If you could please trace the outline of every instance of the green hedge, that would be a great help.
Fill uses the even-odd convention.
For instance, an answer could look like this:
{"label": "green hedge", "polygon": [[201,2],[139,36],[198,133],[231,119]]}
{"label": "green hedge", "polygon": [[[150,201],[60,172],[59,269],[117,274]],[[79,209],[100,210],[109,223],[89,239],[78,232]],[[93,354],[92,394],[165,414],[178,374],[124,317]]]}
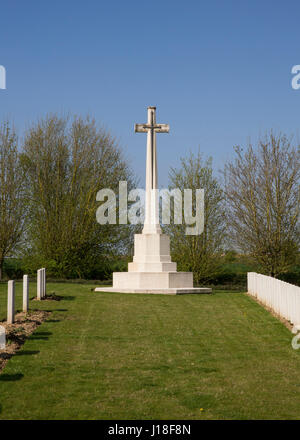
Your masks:
{"label": "green hedge", "polygon": [[25,273],[34,278],[38,269],[42,267],[47,267],[47,279],[78,279],[80,278],[88,280],[111,280],[113,272],[127,271],[127,264],[128,260],[126,258],[118,257],[110,257],[104,258],[98,261],[94,261],[90,264],[88,264],[84,267],[83,274],[81,277],[75,272],[70,271],[67,276],[61,272],[60,267],[58,267],[55,261],[44,261],[36,257],[32,258],[27,257],[26,259],[7,258],[4,262],[3,278],[4,280],[13,279],[21,279]]}
{"label": "green hedge", "polygon": [[[68,277],[62,276],[53,261],[47,262],[43,262],[38,259],[30,259],[28,258],[23,260],[14,258],[5,259],[4,266],[4,279],[21,279],[24,273],[35,278],[37,269],[41,267],[47,267],[47,279],[69,279],[104,280],[111,281],[113,272],[118,272],[127,271],[127,265],[129,258],[117,257],[108,257],[98,261],[93,262],[93,265],[85,268],[84,277],[80,277],[75,273],[70,274]],[[231,286],[238,286],[244,288],[247,286],[247,272],[231,271],[225,264],[218,272],[200,281],[200,285]],[[292,284],[300,286],[300,268],[296,267],[293,271],[280,274],[277,278]]]}
{"label": "green hedge", "polygon": [[295,271],[297,272],[289,272],[283,273],[278,276],[278,279],[295,285],[300,286],[300,271]]}

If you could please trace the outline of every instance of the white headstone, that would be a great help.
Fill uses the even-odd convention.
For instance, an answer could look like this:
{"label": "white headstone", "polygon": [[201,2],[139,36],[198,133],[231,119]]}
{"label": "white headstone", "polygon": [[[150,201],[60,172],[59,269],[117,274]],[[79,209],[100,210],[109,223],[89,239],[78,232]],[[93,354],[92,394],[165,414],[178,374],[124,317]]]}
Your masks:
{"label": "white headstone", "polygon": [[37,272],[37,299],[40,300],[42,299],[42,269],[39,269]]}
{"label": "white headstone", "polygon": [[15,283],[13,280],[9,280],[11,281],[8,281],[8,291],[7,310],[7,322],[8,324],[12,324],[14,322],[15,306]]}
{"label": "white headstone", "polygon": [[6,345],[6,337],[5,328],[2,326],[0,326],[0,349],[5,349]]}
{"label": "white headstone", "polygon": [[23,278],[23,312],[27,313],[28,312],[29,302],[29,286],[28,275],[24,275]]}
{"label": "white headstone", "polygon": [[44,296],[46,297],[47,290],[46,285],[46,268],[44,268]]}
{"label": "white headstone", "polygon": [[42,268],[41,271],[41,276],[42,292],[42,298],[44,298],[44,268]]}
{"label": "white headstone", "polygon": [[46,296],[46,269],[44,268],[42,269],[43,273],[43,298],[47,297]]}

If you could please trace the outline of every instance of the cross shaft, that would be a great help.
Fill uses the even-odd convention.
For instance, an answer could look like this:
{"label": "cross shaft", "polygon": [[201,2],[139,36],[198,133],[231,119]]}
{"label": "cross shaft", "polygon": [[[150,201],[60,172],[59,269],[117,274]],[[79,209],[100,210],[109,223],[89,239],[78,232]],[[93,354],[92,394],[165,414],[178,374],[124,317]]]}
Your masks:
{"label": "cross shaft", "polygon": [[156,107],[148,107],[148,119],[147,124],[135,124],[135,132],[147,133],[147,148],[146,171],[146,194],[145,217],[145,221],[143,233],[161,233],[158,215],[158,201],[156,195],[158,187],[157,176],[157,165],[156,142],[156,133],[169,133],[169,124],[156,124]]}

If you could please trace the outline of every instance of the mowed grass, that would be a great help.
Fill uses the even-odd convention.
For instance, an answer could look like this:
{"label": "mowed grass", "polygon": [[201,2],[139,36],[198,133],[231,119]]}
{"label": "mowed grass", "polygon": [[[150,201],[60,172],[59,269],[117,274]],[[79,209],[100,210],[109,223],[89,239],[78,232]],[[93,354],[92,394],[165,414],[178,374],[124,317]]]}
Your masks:
{"label": "mowed grass", "polygon": [[[291,347],[292,333],[244,293],[217,292],[212,295],[195,295],[173,296],[96,293],[91,291],[92,285],[60,284],[48,284],[48,290],[64,297],[61,301],[31,301],[29,307],[54,311],[48,320],[43,323],[9,362],[0,376],[0,418],[5,419],[300,419],[300,353]],[[0,316],[4,319],[3,308],[6,304],[6,285],[0,285]],[[17,288],[17,309],[21,307],[21,283]],[[35,293],[32,283],[31,297]]]}

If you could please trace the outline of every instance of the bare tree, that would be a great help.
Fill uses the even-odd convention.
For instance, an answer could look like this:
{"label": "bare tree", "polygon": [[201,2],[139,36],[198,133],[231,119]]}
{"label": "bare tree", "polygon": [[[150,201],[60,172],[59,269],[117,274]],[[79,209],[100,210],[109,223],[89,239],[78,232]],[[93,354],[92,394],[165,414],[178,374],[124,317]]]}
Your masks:
{"label": "bare tree", "polygon": [[[183,192],[184,189],[204,189],[204,230],[202,234],[198,235],[186,235],[186,226],[173,224],[166,228],[171,237],[172,254],[174,261],[178,261],[178,266],[180,270],[194,271],[194,281],[197,285],[202,281],[209,280],[213,275],[217,269],[225,235],[224,218],[224,194],[217,179],[213,176],[212,163],[212,159],[203,160],[199,150],[196,155],[191,152],[186,158],[181,158],[181,167],[178,169],[171,168],[169,176],[170,180],[170,189],[175,188],[179,188]],[[193,208],[195,214],[195,196],[194,194]]]}
{"label": "bare tree", "polygon": [[99,225],[96,220],[96,210],[99,203],[96,202],[96,194],[102,188],[112,188],[117,194],[119,180],[127,180],[130,189],[133,179],[130,169],[114,139],[104,130],[97,127],[94,120],[75,117],[72,121],[53,114],[33,125],[26,135],[22,160],[28,181],[27,185],[31,219],[30,238],[33,248],[31,252],[38,255],[48,263],[59,276],[73,276],[84,277],[89,268],[101,255],[109,253],[114,249],[124,245],[129,233],[127,226],[113,225]]}
{"label": "bare tree", "polygon": [[22,240],[25,222],[24,187],[22,170],[19,165],[19,158],[17,146],[17,137],[15,131],[8,122],[0,124],[0,279],[2,279],[3,271],[4,258],[13,254]]}
{"label": "bare tree", "polygon": [[299,232],[300,188],[299,184],[300,174],[300,148],[291,146],[291,142],[285,135],[269,133],[264,139],[260,139],[256,149],[250,143],[245,151],[240,147],[235,147],[235,159],[226,165],[224,174],[227,209],[228,229],[235,244],[239,249],[253,257],[261,265],[264,272],[275,277],[286,270],[295,262],[299,247],[300,236]]}

